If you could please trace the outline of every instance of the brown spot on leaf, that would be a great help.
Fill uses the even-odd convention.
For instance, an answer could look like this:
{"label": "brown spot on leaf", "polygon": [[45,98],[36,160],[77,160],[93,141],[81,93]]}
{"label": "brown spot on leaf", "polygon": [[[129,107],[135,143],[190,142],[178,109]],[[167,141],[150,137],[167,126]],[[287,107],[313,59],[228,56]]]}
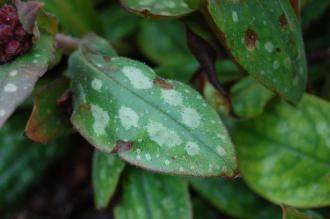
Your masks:
{"label": "brown spot on leaf", "polygon": [[146,9],[145,9],[140,12],[143,16],[147,17],[151,15],[150,11]]}
{"label": "brown spot on leaf", "polygon": [[108,63],[111,62],[112,58],[111,56],[106,56],[104,55],[103,57],[104,61]]}
{"label": "brown spot on leaf", "polygon": [[135,142],[129,141],[118,140],[116,143],[116,145],[113,151],[113,152],[118,153],[122,153],[130,150],[132,147],[134,143]]}
{"label": "brown spot on leaf", "polygon": [[173,85],[165,81],[164,79],[157,77],[157,78],[153,80],[153,82],[155,85],[167,90],[170,90],[174,88]]}
{"label": "brown spot on leaf", "polygon": [[257,41],[258,40],[258,36],[257,35],[252,29],[248,28],[245,32],[245,44],[248,50],[251,51],[255,50]]}
{"label": "brown spot on leaf", "polygon": [[86,103],[82,103],[79,105],[79,109],[89,111],[91,111],[91,109],[90,105],[89,105]]}
{"label": "brown spot on leaf", "polygon": [[286,27],[288,25],[288,21],[286,16],[287,15],[283,14],[279,17],[279,22],[281,26],[282,27]]}

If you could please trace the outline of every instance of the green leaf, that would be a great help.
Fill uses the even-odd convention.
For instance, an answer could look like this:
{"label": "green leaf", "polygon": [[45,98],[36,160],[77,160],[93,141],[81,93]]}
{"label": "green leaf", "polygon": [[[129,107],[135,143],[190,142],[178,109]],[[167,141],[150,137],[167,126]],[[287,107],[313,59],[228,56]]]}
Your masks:
{"label": "green leaf", "polygon": [[33,140],[44,144],[63,136],[70,134],[74,131],[73,130],[67,114],[65,107],[61,107],[58,101],[64,93],[69,87],[69,80],[63,77],[52,82],[44,86],[40,89],[36,95],[34,103],[34,107],[26,127],[25,132],[28,137]]}
{"label": "green leaf", "polygon": [[290,102],[296,104],[302,96],[305,89],[307,72],[304,48],[300,25],[292,8],[289,1],[285,0],[263,1],[226,1],[215,0],[211,1],[207,1],[207,9],[203,10],[206,17],[209,18],[210,23],[215,25],[214,29],[226,45],[230,52],[239,64],[254,78],[261,83]]}
{"label": "green leaf", "polygon": [[195,61],[191,62],[191,60],[187,60],[177,64],[161,65],[155,69],[156,74],[160,76],[161,77],[168,79],[173,79],[189,84],[191,78],[198,68],[200,66]]}
{"label": "green leaf", "polygon": [[232,82],[236,80],[239,80],[242,76],[239,69],[236,64],[232,61],[228,59],[218,59],[215,64],[216,70],[218,77],[218,81],[219,79],[220,83],[227,83]]}
{"label": "green leaf", "polygon": [[271,219],[283,219],[282,216],[282,212],[280,206],[274,205],[273,205],[269,207],[264,209],[261,209],[261,212],[255,217],[252,219],[266,219],[264,218]]}
{"label": "green leaf", "polygon": [[130,168],[127,176],[124,180],[123,191],[123,198],[122,203],[115,208],[115,215],[116,219],[170,219],[174,218],[187,219],[192,219],[192,213],[187,184],[185,180],[181,178],[154,174],[142,170]]}
{"label": "green leaf", "polygon": [[126,8],[135,13],[142,16],[153,17],[172,18],[179,17],[187,14],[193,11],[186,3],[184,0],[168,0],[164,1],[150,0],[143,0],[139,1],[133,0],[120,0],[121,2]]}
{"label": "green leaf", "polygon": [[286,206],[282,206],[283,214],[283,219],[314,219],[310,217],[301,212],[300,213],[297,209],[290,207]]}
{"label": "green leaf", "polygon": [[325,13],[327,9],[330,5],[330,0],[317,1],[313,0],[308,0],[304,5],[302,12],[302,19],[304,24],[309,24],[318,18],[324,13]]}
{"label": "green leaf", "polygon": [[64,139],[62,139],[46,146],[34,143],[23,136],[25,122],[27,120],[25,115],[19,114],[12,117],[0,131],[0,210],[7,211],[11,209],[17,208],[17,204],[22,201],[24,197],[23,194],[31,185],[37,183],[40,179],[48,165],[66,151],[66,147],[68,142]]}
{"label": "green leaf", "polygon": [[142,63],[125,58],[118,57],[106,58],[100,53],[95,50],[91,52],[88,48],[88,43],[84,43],[80,49],[71,56],[69,65],[72,81],[72,88],[75,98],[74,109],[71,121],[79,132],[91,143],[96,147],[107,152],[117,151],[122,159],[128,162],[151,170],[174,174],[211,176],[226,175],[231,176],[235,174],[236,162],[233,147],[226,130],[218,115],[202,98],[196,91],[184,84],[176,81],[164,80],[158,77],[152,69]]}
{"label": "green leaf", "polygon": [[230,93],[235,114],[241,117],[248,118],[255,117],[259,115],[263,112],[264,108],[270,99],[274,96],[273,93],[258,83],[251,77],[246,77],[238,82],[231,88]]}
{"label": "green leaf", "polygon": [[105,35],[106,38],[112,41],[116,41],[134,34],[138,27],[139,22],[140,18],[129,12],[119,5],[115,4],[113,4],[101,12],[101,20]]}
{"label": "green leaf", "polygon": [[185,30],[183,24],[178,21],[174,20],[154,20],[146,19],[141,22],[140,29],[138,35],[138,45],[143,54],[147,57],[154,62],[158,64],[165,64],[169,65],[180,64],[188,61],[193,63],[197,63],[191,54],[186,44],[186,37]]}
{"label": "green leaf", "polygon": [[194,189],[217,208],[222,211],[231,216],[235,218],[253,218],[258,214],[266,207],[268,207],[268,203],[251,191],[242,180],[238,179],[202,179],[192,178],[190,181]]}
{"label": "green leaf", "polygon": [[54,41],[53,37],[46,34],[43,32],[37,42],[36,46],[29,52],[16,58],[15,60],[9,63],[0,66],[0,128],[6,120],[12,113],[15,109],[26,97],[30,95],[36,82],[47,70],[48,65],[49,61],[53,58],[54,48]]}
{"label": "green leaf", "polygon": [[92,176],[93,187],[94,193],[94,197],[95,203],[97,208],[106,208],[110,201],[116,189],[121,173],[125,167],[125,163],[120,159],[119,159],[117,155],[111,154],[107,154],[96,150],[93,157]]}
{"label": "green leaf", "polygon": [[257,193],[274,202],[280,204],[284,204],[297,207],[316,207],[330,205],[330,185],[329,181],[330,167],[330,143],[329,139],[330,133],[330,103],[313,96],[305,95],[299,105],[295,108],[282,102],[278,102],[273,105],[263,114],[255,119],[238,123],[235,128],[232,136],[237,147],[241,173],[246,181]]}
{"label": "green leaf", "polygon": [[41,0],[44,4],[44,8],[48,11],[56,15],[60,22],[61,26],[66,33],[71,34],[75,36],[82,36],[89,32],[93,30],[97,32],[102,32],[99,18],[97,13],[94,9],[94,5],[93,1],[87,0],[55,0],[57,1],[51,0]]}
{"label": "green leaf", "polygon": [[[206,101],[219,113],[222,114],[227,115],[229,116],[231,109],[229,104],[228,106],[228,102],[224,96],[209,82],[205,76],[201,75],[201,77],[194,77],[196,80],[195,84],[200,84],[200,88]],[[219,82],[223,84],[232,82],[241,78],[242,77],[237,67],[232,61],[228,60],[220,60],[220,59],[216,61],[216,71]]]}

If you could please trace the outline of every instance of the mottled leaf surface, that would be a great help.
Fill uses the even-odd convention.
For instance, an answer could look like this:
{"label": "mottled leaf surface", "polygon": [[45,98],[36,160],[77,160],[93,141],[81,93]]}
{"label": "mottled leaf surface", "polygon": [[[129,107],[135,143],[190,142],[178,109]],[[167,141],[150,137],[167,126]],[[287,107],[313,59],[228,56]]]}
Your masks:
{"label": "mottled leaf surface", "polygon": [[329,156],[330,158],[330,103],[313,96],[305,95],[297,108],[288,105],[282,102],[278,102],[270,107],[265,113],[255,119],[242,122],[237,124],[232,135],[237,146],[238,153],[238,157],[240,161],[240,170],[247,183],[258,193],[268,199],[276,203],[299,207],[314,207],[330,205],[330,185],[329,181],[330,167]]}
{"label": "mottled leaf surface", "polygon": [[214,26],[214,30],[220,35],[223,42],[236,60],[254,78],[273,91],[292,103],[297,103],[300,99],[305,89],[307,73],[303,41],[299,22],[288,0],[261,1],[254,0],[248,1],[227,1],[213,0],[208,2],[204,14]]}
{"label": "mottled leaf surface", "polygon": [[70,59],[70,69],[72,81],[72,88],[75,97],[74,110],[71,120],[78,131],[95,146],[104,151],[118,151],[121,158],[133,164],[149,169],[173,174],[210,176],[217,175],[234,175],[236,163],[233,147],[224,125],[217,114],[203,99],[195,90],[180,82],[162,79],[157,76],[152,69],[142,63],[130,59],[118,57],[106,58],[98,51],[89,51],[84,44],[80,50],[72,55]]}
{"label": "mottled leaf surface", "polygon": [[0,211],[4,209],[8,211],[17,207],[16,204],[24,198],[23,194],[27,189],[31,185],[38,182],[48,164],[65,152],[65,146],[67,146],[67,141],[62,139],[46,146],[37,144],[29,140],[23,136],[25,123],[27,119],[25,115],[19,114],[10,119],[6,125],[1,128],[0,135]]}
{"label": "mottled leaf surface", "polygon": [[115,209],[115,215],[116,219],[168,219],[173,218],[188,219],[192,219],[192,211],[190,201],[189,199],[188,186],[185,180],[181,178],[156,174],[141,170],[132,168],[128,172],[123,184],[123,201]]}
{"label": "mottled leaf surface", "polygon": [[135,13],[136,13],[142,16],[164,17],[179,17],[189,13],[193,11],[186,3],[184,0],[168,0],[164,1],[154,0],[143,0],[139,1],[133,0],[121,0],[121,3],[127,8]]}
{"label": "mottled leaf surface", "polygon": [[71,113],[66,111],[71,106],[59,105],[62,104],[58,102],[61,97],[69,87],[69,80],[65,78],[61,78],[49,83],[41,88],[36,95],[34,102],[34,106],[25,130],[26,135],[31,139],[37,142],[43,143],[47,143],[59,137],[64,136],[73,132],[68,113]]}
{"label": "mottled leaf surface", "polygon": [[238,82],[231,88],[230,93],[235,114],[241,117],[248,118],[254,117],[260,115],[263,111],[265,106],[270,99],[274,96],[273,93],[258,83],[251,77],[246,77]]}
{"label": "mottled leaf surface", "polygon": [[117,187],[118,182],[121,174],[125,166],[125,164],[117,155],[113,154],[107,154],[96,150],[93,156],[92,177],[94,196],[95,203],[97,208],[106,208],[110,201]]}
{"label": "mottled leaf surface", "polygon": [[192,178],[190,181],[194,189],[218,209],[235,218],[252,218],[259,214],[261,210],[268,206],[268,203],[258,196],[248,188],[246,184],[240,179],[204,179]]}
{"label": "mottled leaf surface", "polygon": [[54,48],[54,44],[53,37],[46,34],[41,34],[35,47],[29,52],[23,55],[18,57],[13,61],[9,63],[0,66],[0,128],[6,120],[12,113],[19,104],[31,93],[36,81],[47,71],[48,63],[53,57]]}

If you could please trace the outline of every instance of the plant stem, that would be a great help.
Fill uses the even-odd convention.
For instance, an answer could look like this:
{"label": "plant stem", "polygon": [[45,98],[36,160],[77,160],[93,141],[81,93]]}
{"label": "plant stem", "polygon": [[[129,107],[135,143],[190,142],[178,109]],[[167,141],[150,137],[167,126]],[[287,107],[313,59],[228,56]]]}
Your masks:
{"label": "plant stem", "polygon": [[69,54],[78,48],[78,47],[80,43],[81,39],[77,38],[67,35],[61,33],[57,33],[55,37],[56,43],[57,48],[62,49],[64,53]]}

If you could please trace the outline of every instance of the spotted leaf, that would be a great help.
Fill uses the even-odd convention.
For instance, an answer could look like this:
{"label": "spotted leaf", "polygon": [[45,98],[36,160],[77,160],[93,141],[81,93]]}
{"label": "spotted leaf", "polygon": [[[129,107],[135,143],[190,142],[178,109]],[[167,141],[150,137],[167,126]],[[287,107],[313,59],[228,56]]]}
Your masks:
{"label": "spotted leaf", "polygon": [[155,219],[153,218],[162,219],[174,218],[187,219],[192,219],[192,211],[190,203],[187,183],[181,178],[176,177],[159,175],[136,169],[130,169],[127,176],[124,180],[123,185],[123,189],[124,193],[122,202],[114,209],[116,219]]}
{"label": "spotted leaf", "polygon": [[219,37],[239,64],[254,78],[261,83],[290,102],[295,104],[299,101],[303,94],[306,84],[307,71],[304,48],[300,26],[299,22],[289,1],[285,0],[265,1],[244,1],[240,0],[228,1],[212,0],[207,2],[206,7],[203,11]]}
{"label": "spotted leaf", "polygon": [[64,100],[60,102],[66,91],[69,87],[69,82],[67,78],[60,78],[42,87],[38,92],[35,97],[33,110],[31,114],[25,130],[26,135],[31,139],[37,142],[43,143],[47,143],[58,138],[69,134],[73,132],[71,124],[69,120],[70,108],[70,100]]}
{"label": "spotted leaf", "polygon": [[89,42],[84,42],[79,50],[70,57],[70,69],[75,102],[73,114],[71,120],[78,131],[95,146],[101,150],[109,152],[118,152],[120,157],[128,162],[151,170],[174,174],[211,176],[218,175],[224,175],[233,176],[236,168],[236,162],[232,143],[222,122],[217,114],[202,98],[195,90],[180,82],[162,79],[157,76],[152,69],[142,63],[127,58],[117,57],[107,58],[102,51],[89,50]]}
{"label": "spotted leaf", "polygon": [[150,17],[148,16],[157,17],[169,17],[167,18],[175,17],[179,17],[189,13],[193,11],[187,4],[184,0],[168,0],[164,1],[154,0],[142,0],[138,1],[134,0],[121,0],[121,3],[127,8],[133,12],[138,14],[142,16],[145,16]]}
{"label": "spotted leaf", "polygon": [[48,65],[49,61],[53,58],[54,46],[54,42],[53,37],[45,33],[40,36],[35,47],[29,52],[16,58],[15,60],[9,63],[0,66],[0,128],[6,120],[12,113],[15,109],[31,92],[36,82],[47,70]]}
{"label": "spotted leaf", "polygon": [[96,150],[93,157],[92,177],[94,196],[95,203],[98,208],[106,208],[116,189],[121,173],[125,167],[125,163],[115,154],[107,154]]}
{"label": "spotted leaf", "polygon": [[329,181],[330,171],[330,113],[330,104],[325,101],[309,95],[305,95],[302,100],[296,108],[282,102],[278,102],[273,105],[263,114],[255,119],[238,123],[234,130],[233,135],[234,141],[237,146],[238,159],[240,160],[240,170],[248,185],[261,195],[270,200],[276,203],[299,207],[312,207],[325,206],[330,204],[330,185]]}

